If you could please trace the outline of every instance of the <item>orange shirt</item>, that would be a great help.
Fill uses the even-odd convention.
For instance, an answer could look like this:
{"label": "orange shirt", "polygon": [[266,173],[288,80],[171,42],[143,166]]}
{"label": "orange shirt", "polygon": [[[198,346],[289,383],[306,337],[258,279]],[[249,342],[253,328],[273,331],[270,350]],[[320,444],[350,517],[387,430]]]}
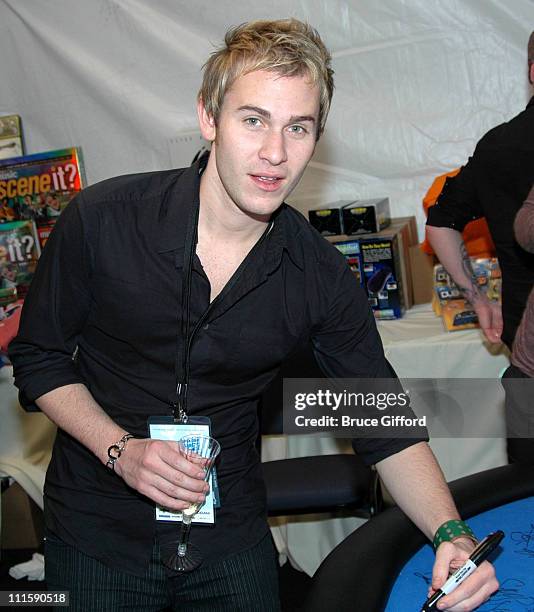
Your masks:
{"label": "orange shirt", "polygon": [[[468,254],[473,257],[495,257],[495,246],[492,239],[485,219],[478,219],[471,222],[467,225],[462,233]],[[423,207],[426,215],[428,215],[428,209],[435,204],[444,187],[447,178],[455,176],[461,170],[459,168],[443,174],[436,177],[423,199]],[[430,255],[434,255],[434,252],[430,244],[426,235],[421,247],[424,252]]]}

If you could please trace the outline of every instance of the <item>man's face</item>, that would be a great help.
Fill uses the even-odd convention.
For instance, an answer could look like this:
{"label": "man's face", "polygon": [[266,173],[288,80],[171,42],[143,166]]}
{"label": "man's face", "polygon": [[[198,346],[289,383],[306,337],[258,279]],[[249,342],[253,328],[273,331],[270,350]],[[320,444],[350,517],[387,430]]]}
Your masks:
{"label": "man's face", "polygon": [[273,72],[256,71],[237,78],[225,96],[217,124],[206,113],[201,100],[199,104],[199,115],[202,134],[208,140],[213,141],[211,155],[203,180],[209,181],[209,196],[218,198],[220,202],[255,218],[268,218],[281,204],[297,185],[314,151],[318,125],[319,103],[319,89],[304,76],[282,77]]}

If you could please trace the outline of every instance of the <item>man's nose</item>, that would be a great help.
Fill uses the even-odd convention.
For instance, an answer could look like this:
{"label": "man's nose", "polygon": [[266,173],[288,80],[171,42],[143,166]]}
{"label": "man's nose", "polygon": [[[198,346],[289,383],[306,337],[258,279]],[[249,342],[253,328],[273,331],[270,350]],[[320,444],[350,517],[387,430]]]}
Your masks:
{"label": "man's nose", "polygon": [[259,154],[260,158],[268,161],[272,165],[278,165],[286,161],[287,161],[287,155],[285,139],[283,133],[271,131],[265,135]]}

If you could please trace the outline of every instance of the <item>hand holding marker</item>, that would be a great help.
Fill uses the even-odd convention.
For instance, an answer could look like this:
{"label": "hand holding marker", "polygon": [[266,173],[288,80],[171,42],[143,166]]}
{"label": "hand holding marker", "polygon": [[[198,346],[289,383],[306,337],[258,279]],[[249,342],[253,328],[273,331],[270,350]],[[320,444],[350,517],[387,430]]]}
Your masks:
{"label": "hand holding marker", "polygon": [[467,562],[448,578],[441,588],[436,591],[425,603],[421,612],[430,612],[437,609],[436,604],[441,598],[455,590],[482,562],[486,560],[499,544],[504,536],[503,531],[499,530],[490,534],[480,542],[472,552]]}

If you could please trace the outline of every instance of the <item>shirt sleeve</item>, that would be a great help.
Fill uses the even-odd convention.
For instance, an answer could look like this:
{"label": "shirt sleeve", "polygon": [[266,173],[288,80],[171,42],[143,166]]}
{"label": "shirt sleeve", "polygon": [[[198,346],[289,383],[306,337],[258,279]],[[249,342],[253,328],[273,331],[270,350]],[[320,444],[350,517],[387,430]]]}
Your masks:
{"label": "shirt sleeve", "polygon": [[45,393],[64,385],[83,382],[76,369],[74,355],[78,338],[88,314],[90,305],[89,282],[90,259],[80,211],[81,195],[78,195],[67,207],[58,220],[43,251],[22,310],[22,315],[18,334],[9,345],[9,355],[14,367],[15,384],[18,388],[21,403],[27,410],[37,409],[33,402]]}
{"label": "shirt sleeve", "polygon": [[514,223],[514,231],[516,239],[522,248],[531,253],[534,253],[534,186],[533,186],[523,205],[517,214]]}
{"label": "shirt sleeve", "polygon": [[478,161],[476,149],[474,154],[456,176],[447,178],[442,191],[435,204],[428,209],[427,226],[446,227],[462,232],[466,225],[473,220],[481,218],[484,214],[478,195],[476,179]]}
{"label": "shirt sleeve", "polygon": [[[384,379],[383,385],[390,391],[394,389],[398,392],[402,392],[402,387],[393,368],[385,357],[381,340],[364,291],[359,285],[345,261],[341,258],[336,271],[329,311],[323,322],[312,336],[315,355],[321,369],[329,378],[364,379]],[[353,440],[353,448],[369,466],[416,443],[429,440],[425,429],[419,428],[417,437],[402,436],[398,437],[371,437],[363,435]],[[414,412],[407,406],[400,411],[407,417],[415,418]],[[377,383],[376,391],[382,391],[380,387],[383,383]]]}

